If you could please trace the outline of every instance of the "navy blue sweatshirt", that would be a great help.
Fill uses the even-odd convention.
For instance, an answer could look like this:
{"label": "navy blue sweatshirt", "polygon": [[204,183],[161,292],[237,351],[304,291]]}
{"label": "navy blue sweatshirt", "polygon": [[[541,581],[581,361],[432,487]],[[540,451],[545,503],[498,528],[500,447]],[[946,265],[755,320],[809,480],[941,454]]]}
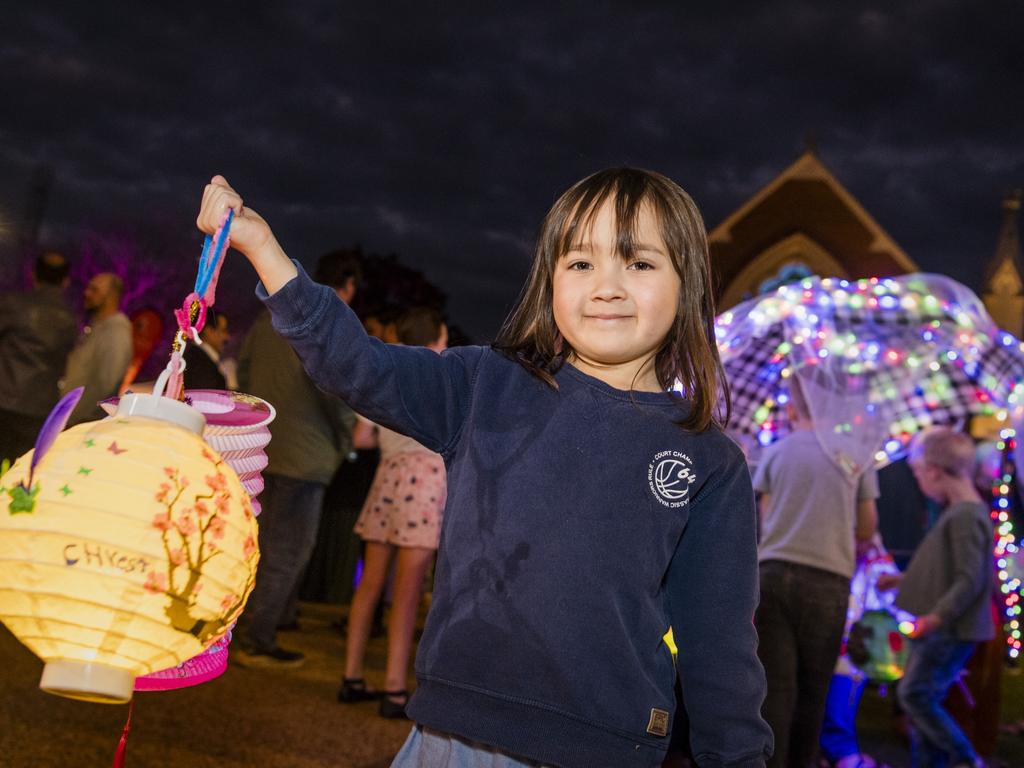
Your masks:
{"label": "navy blue sweatshirt", "polygon": [[686,432],[677,425],[684,406],[663,393],[624,392],[563,364],[554,390],[498,351],[482,347],[458,347],[440,355],[422,348],[386,345],[366,335],[358,319],[330,289],[314,283],[301,272],[271,298],[259,287],[277,330],[292,344],[313,380],[369,419],[411,437],[444,457],[448,470],[448,494],[430,612],[416,658],[417,689],[407,709],[415,722],[560,768],[659,767],[667,748],[674,709],[675,662],[663,637],[671,626],[678,646],[678,671],[690,720],[692,749],[700,766],[761,766],[771,751],[772,735],[759,713],[766,689],[752,621],[757,601],[757,562],[753,492],[742,453],[721,431]]}

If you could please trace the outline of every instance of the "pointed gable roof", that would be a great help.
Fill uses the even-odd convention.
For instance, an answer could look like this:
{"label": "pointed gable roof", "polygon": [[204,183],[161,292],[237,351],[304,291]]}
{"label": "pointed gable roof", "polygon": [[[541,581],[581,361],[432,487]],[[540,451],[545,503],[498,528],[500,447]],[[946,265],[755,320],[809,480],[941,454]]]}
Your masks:
{"label": "pointed gable roof", "polygon": [[812,150],[808,149],[791,165],[708,234],[713,266],[717,271],[722,292],[736,295],[736,286],[729,287],[746,266],[778,244],[796,236],[814,243],[851,277],[894,275],[917,271],[918,267],[825,166]]}
{"label": "pointed gable roof", "polygon": [[1022,193],[1019,189],[1007,195],[1002,202],[1003,218],[995,252],[987,268],[984,283],[984,291],[1000,295],[1019,295],[1022,291],[1022,278],[1024,278],[1024,268],[1018,231],[1018,222]]}

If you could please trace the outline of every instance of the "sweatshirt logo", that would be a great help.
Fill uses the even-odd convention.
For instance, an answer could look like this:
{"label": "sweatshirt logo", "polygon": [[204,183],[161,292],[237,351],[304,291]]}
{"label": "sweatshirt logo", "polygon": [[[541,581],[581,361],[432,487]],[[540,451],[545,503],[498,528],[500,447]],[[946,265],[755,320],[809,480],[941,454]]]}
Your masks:
{"label": "sweatshirt logo", "polygon": [[689,488],[697,479],[693,469],[693,463],[688,455],[675,451],[661,451],[655,455],[649,466],[647,477],[650,489],[657,500],[664,505],[671,508],[682,507],[689,503]]}

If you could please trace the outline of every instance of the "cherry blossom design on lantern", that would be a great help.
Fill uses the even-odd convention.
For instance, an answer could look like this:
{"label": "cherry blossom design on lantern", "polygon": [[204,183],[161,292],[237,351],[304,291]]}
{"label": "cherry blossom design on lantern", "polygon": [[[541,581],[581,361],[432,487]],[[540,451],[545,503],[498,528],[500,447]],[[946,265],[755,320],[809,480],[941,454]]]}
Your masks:
{"label": "cherry blossom design on lantern", "polygon": [[[220,609],[229,614],[226,622],[223,617],[205,618],[196,613],[198,598],[203,586],[201,579],[204,565],[221,552],[219,542],[224,538],[231,509],[231,497],[226,477],[222,470],[224,461],[204,447],[201,455],[210,463],[211,471],[190,491],[190,480],[175,467],[164,467],[165,482],[161,482],[153,498],[162,507],[153,517],[151,525],[160,532],[166,556],[167,570],[165,574],[154,570],[148,574],[143,588],[152,593],[165,595],[172,599],[164,612],[175,628],[192,634],[205,644],[234,619],[242,604],[242,599],[236,594],[228,594],[221,603]],[[256,554],[255,542],[250,534],[245,543],[245,556],[248,560]],[[246,495],[241,506],[247,518],[251,516],[251,506]]]}
{"label": "cherry blossom design on lantern", "polygon": [[144,587],[148,591],[158,594],[166,592],[167,588],[167,579],[165,575],[152,570],[148,575]]}

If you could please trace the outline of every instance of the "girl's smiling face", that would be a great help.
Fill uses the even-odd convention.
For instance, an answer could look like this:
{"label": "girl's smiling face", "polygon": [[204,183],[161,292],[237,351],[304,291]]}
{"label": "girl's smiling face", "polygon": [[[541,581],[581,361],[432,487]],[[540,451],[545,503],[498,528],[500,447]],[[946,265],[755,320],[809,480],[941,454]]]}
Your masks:
{"label": "girl's smiling face", "polygon": [[581,228],[580,236],[556,263],[553,276],[553,312],[556,325],[572,350],[566,359],[576,368],[618,389],[649,391],[661,391],[654,365],[656,355],[675,322],[680,299],[681,281],[664,242],[655,215],[646,205],[640,210],[634,234],[634,252],[629,260],[619,252],[615,211],[612,200],[606,200],[595,212],[588,227]]}

